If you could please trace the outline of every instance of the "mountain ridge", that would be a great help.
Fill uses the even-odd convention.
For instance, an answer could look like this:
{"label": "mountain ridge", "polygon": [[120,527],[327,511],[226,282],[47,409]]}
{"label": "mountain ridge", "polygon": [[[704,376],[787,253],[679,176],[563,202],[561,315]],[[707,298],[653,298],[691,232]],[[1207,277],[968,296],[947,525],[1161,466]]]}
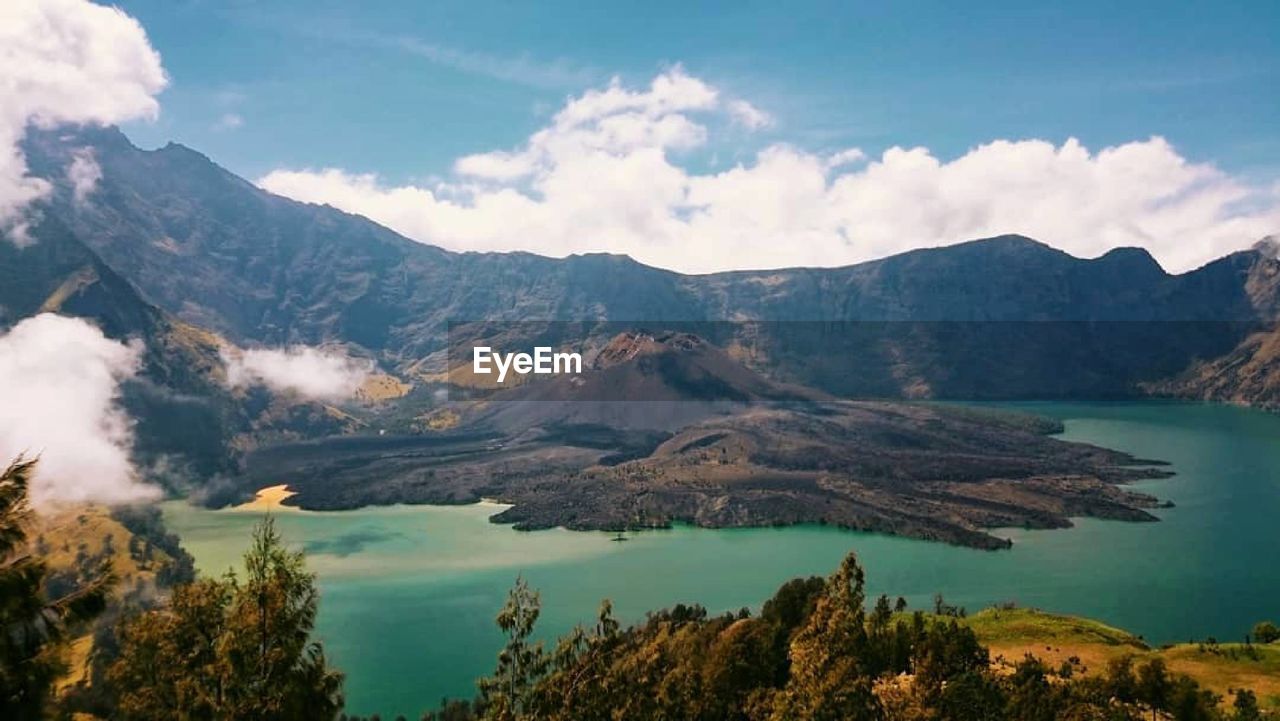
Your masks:
{"label": "mountain ridge", "polygon": [[[1168,274],[1142,249],[1120,248],[1087,260],[1015,234],[908,252],[849,266],[683,275],[603,252],[553,259],[529,253],[457,253],[415,242],[362,217],[269,194],[182,145],[143,152],[115,129],[32,131],[25,142],[30,168],[55,186],[29,247],[0,247],[0,270],[17,280],[0,286],[0,326],[46,307],[116,325],[115,338],[139,333],[161,358],[161,385],[190,382],[218,426],[175,423],[169,409],[140,405],[142,424],[179,432],[159,448],[180,448],[193,432],[215,445],[203,478],[227,471],[231,497],[262,481],[296,483],[302,502],[321,509],[396,502],[459,503],[493,496],[516,504],[501,520],[529,527],[612,528],[679,521],[722,526],[816,521],[992,548],[1008,546],[985,529],[1004,524],[1061,527],[1075,514],[1148,521],[1157,499],[1120,488],[1127,480],[1164,475],[1121,454],[1045,438],[1043,426],[900,402],[904,399],[1118,398],[1203,392],[1189,386],[1159,385],[1197,368],[1212,367],[1213,391],[1239,396],[1269,383],[1233,384],[1222,377],[1239,367],[1280,376],[1280,364],[1238,362],[1232,354],[1267,352],[1275,345],[1248,340],[1273,329],[1280,312],[1280,263],[1266,243],[1182,274]],[[411,394],[373,409],[356,436],[328,437],[351,430],[313,407],[296,417],[267,394],[230,392],[217,379],[217,346],[341,344],[414,384]],[[544,340],[596,349],[595,378],[516,388],[510,402],[460,410],[438,394],[449,389],[454,324],[477,320],[459,339],[513,351]],[[92,195],[78,197],[64,172],[69,161],[90,152],[103,172]],[[602,385],[638,395],[611,406],[573,395]],[[800,389],[798,405],[779,405],[783,389]],[[672,408],[642,408],[647,393]],[[99,288],[111,302],[86,303]]]}
{"label": "mountain ridge", "polygon": [[[274,345],[342,342],[363,348],[386,369],[425,384],[442,372],[449,323],[456,320],[645,322],[758,321],[777,324],[765,338],[712,337],[717,346],[754,343],[754,367],[788,381],[847,395],[978,398],[1141,395],[1144,387],[1230,352],[1280,317],[1280,285],[1275,280],[1276,256],[1262,247],[1237,252],[1183,274],[1168,274],[1142,249],[1118,248],[1090,260],[1076,257],[1024,236],[1013,234],[912,251],[848,266],[682,275],[615,254],[593,253],[556,259],[529,253],[459,253],[412,241],[362,216],[275,196],[224,169],[199,152],[175,143],[150,151],[137,149],[117,128],[82,128],[30,132],[24,144],[32,171],[56,186],[47,211],[59,217],[113,269],[136,286],[146,300],[181,319],[241,343]],[[92,152],[103,174],[88,202],[77,203],[64,171],[74,154]],[[844,323],[845,338],[825,338],[802,354],[789,321]],[[998,355],[1020,358],[1026,381],[1007,386],[981,380]],[[1093,338],[1063,324],[1135,323],[1148,324],[1132,343],[1116,328]],[[866,355],[861,380],[819,356],[855,353]],[[1073,363],[1088,366],[1061,379],[1061,356],[1074,356]],[[1010,322],[1041,324],[1049,333],[998,326]],[[940,357],[952,358],[956,369],[939,368]],[[876,322],[917,324],[875,329]]]}

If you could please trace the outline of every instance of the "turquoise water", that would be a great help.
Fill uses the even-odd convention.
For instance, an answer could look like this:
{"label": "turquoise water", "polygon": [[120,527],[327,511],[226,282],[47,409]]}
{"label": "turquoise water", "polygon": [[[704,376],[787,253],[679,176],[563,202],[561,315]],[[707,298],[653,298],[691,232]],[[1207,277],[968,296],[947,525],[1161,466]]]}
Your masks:
{"label": "turquoise water", "polygon": [[[1135,485],[1178,506],[1156,512],[1164,520],[1150,525],[1082,519],[1068,531],[1001,531],[1015,542],[1011,551],[989,552],[818,527],[716,530],[685,528],[636,534],[626,543],[611,542],[609,535],[558,530],[522,533],[486,522],[495,507],[393,507],[333,513],[278,513],[286,539],[308,550],[309,565],[318,573],[323,595],[318,630],[334,663],[346,671],[349,712],[416,716],[444,696],[470,696],[474,678],[490,670],[500,641],[491,621],[516,575],[522,572],[543,595],[542,633],[551,636],[592,618],[601,598],[608,597],[625,620],[677,602],[698,602],[715,612],[757,605],[789,577],[828,573],[848,550],[859,552],[872,594],[904,595],[915,607],[928,607],[935,592],[972,610],[1003,601],[1094,617],[1162,642],[1198,637],[1239,638],[1257,619],[1280,617],[1280,523],[1280,416],[1224,406],[1158,403],[1019,405],[1064,420],[1068,437],[1171,462],[1176,477]],[[237,562],[257,513],[200,510],[171,502],[165,516],[205,572],[218,572]]]}

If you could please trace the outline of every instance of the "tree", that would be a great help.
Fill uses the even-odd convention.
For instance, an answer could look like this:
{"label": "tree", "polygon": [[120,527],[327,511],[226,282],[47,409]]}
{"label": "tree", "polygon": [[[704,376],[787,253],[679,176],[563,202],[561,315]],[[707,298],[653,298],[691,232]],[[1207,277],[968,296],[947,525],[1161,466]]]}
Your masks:
{"label": "tree", "polygon": [[990,665],[989,653],[978,641],[972,629],[960,626],[956,619],[951,619],[947,622],[935,621],[915,634],[911,657],[911,665],[915,673],[915,682],[929,702],[936,702],[947,681],[971,672],[985,672]]}
{"label": "tree", "polygon": [[549,664],[541,643],[531,643],[530,638],[540,612],[540,595],[531,589],[523,576],[518,576],[514,587],[510,590],[505,604],[496,617],[496,622],[508,640],[499,654],[497,667],[493,676],[479,681],[480,695],[486,718],[502,721],[512,721],[524,718],[535,682],[542,677]]}
{"label": "tree", "polygon": [[1014,672],[1008,680],[1007,717],[1021,721],[1055,721],[1059,718],[1062,705],[1062,699],[1058,691],[1050,682],[1047,669],[1041,661],[1028,654],[1024,659],[1016,664]]}
{"label": "tree", "polygon": [[1182,675],[1174,679],[1169,694],[1168,709],[1176,721],[1212,721],[1222,717],[1216,712],[1220,698],[1212,692],[1202,688],[1190,677]]}
{"label": "tree", "polygon": [[1274,623],[1270,621],[1262,621],[1254,625],[1252,631],[1253,640],[1262,644],[1268,644],[1280,640],[1280,628]]}
{"label": "tree", "polygon": [[1147,704],[1152,710],[1152,718],[1156,718],[1156,710],[1164,710],[1168,708],[1173,687],[1172,681],[1169,677],[1166,666],[1163,660],[1155,657],[1139,668],[1137,676],[1137,696],[1139,700]]}
{"label": "tree", "polygon": [[607,599],[601,603],[594,628],[589,631],[579,626],[560,640],[551,654],[548,665],[551,672],[535,687],[532,714],[540,718],[569,718],[585,721],[610,718],[618,700],[603,691],[609,683],[611,658],[621,642],[619,622],[613,617],[612,603]]}
{"label": "tree", "polygon": [[1136,700],[1138,683],[1133,670],[1133,656],[1125,655],[1109,661],[1107,677],[1110,694],[1123,703],[1131,703]]}
{"label": "tree", "polygon": [[1233,707],[1232,721],[1260,721],[1262,718],[1261,712],[1257,702],[1256,695],[1251,691],[1244,689],[1236,691]]}
{"label": "tree", "polygon": [[229,686],[227,696],[230,708],[240,718],[322,718],[303,712],[308,709],[324,710],[331,705],[330,717],[339,709],[341,677],[325,668],[323,648],[309,640],[318,609],[318,595],[314,575],[306,571],[303,553],[286,550],[269,516],[255,531],[252,545],[244,559],[246,582],[233,597],[220,652],[237,682]]}
{"label": "tree", "polygon": [[941,692],[937,707],[941,717],[953,721],[990,721],[1003,718],[1003,713],[1006,701],[996,680],[987,672],[972,670],[963,673],[948,682]]}
{"label": "tree", "polygon": [[169,606],[146,613],[124,624],[121,633],[122,652],[107,676],[119,690],[119,712],[124,719],[260,719],[264,721],[299,721],[334,717],[342,704],[342,675],[329,668],[320,643],[310,641],[319,602],[313,575],[306,571],[303,554],[286,550],[270,516],[255,529],[251,547],[244,557],[245,580],[242,584],[232,573],[221,579],[205,579],[177,587]]}
{"label": "tree", "polygon": [[118,690],[117,710],[125,719],[162,719],[171,714],[179,718],[202,719],[216,718],[227,709],[227,684],[231,682],[220,654],[220,645],[225,636],[228,612],[235,589],[234,578],[200,580],[177,587],[166,607],[145,613],[124,623],[119,634],[123,652],[108,670],[109,683]]}
{"label": "tree", "polygon": [[72,629],[102,612],[113,578],[105,565],[92,571],[87,582],[55,599],[49,599],[44,589],[48,571],[45,562],[26,553],[28,534],[33,515],[29,502],[29,486],[37,461],[17,458],[0,473],[0,706],[5,712],[4,717],[13,721],[42,718],[52,687],[61,667],[57,654]]}
{"label": "tree", "polygon": [[774,694],[770,721],[789,721],[794,718],[821,721],[879,719],[883,713],[872,690],[872,679],[863,666],[868,645],[864,608],[864,574],[854,554],[850,553],[827,581],[824,594],[818,600],[811,615],[795,636],[790,646],[790,676],[785,687]]}

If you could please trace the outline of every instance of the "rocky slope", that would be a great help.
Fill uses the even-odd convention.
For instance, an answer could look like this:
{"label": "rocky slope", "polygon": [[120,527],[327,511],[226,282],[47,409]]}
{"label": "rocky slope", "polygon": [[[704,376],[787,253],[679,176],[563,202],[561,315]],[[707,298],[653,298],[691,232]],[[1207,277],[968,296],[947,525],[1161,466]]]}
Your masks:
{"label": "rocky slope", "polygon": [[716,527],[822,523],[985,548],[1003,548],[1009,543],[985,529],[1009,526],[1064,527],[1072,515],[1140,521],[1155,520],[1147,511],[1157,500],[1122,488],[1124,481],[1161,476],[1162,472],[1121,453],[1050,438],[1058,425],[1019,414],[930,405],[833,401],[822,394],[770,382],[698,338],[683,334],[648,336],[625,333],[606,345],[594,367],[582,375],[530,383],[498,394],[465,411],[461,423],[451,431],[416,437],[363,437],[268,448],[251,456],[249,486],[285,482],[299,494],[289,500],[308,508],[327,509],[396,502],[461,503],[491,497],[514,505],[494,519],[527,528],[617,529],[687,523]]}
{"label": "rocky slope", "polygon": [[35,243],[24,247],[0,241],[0,331],[27,317],[46,311],[89,319],[111,338],[122,341],[141,340],[145,348],[141,373],[123,388],[123,402],[136,422],[136,454],[139,467],[164,466],[173,483],[186,479],[200,480],[233,470],[235,464],[229,445],[238,425],[236,403],[215,376],[221,366],[216,340],[201,330],[177,320],[143,300],[130,283],[120,276],[56,218],[47,214],[31,231]]}
{"label": "rocky slope", "polygon": [[1162,395],[1256,406],[1272,410],[1280,410],[1280,330],[1275,321],[1280,320],[1280,314],[1274,307],[1280,296],[1280,265],[1275,260],[1280,249],[1280,239],[1269,237],[1258,243],[1254,250],[1263,260],[1254,265],[1245,284],[1246,290],[1264,316],[1272,318],[1272,322],[1247,335],[1234,349],[1222,356],[1199,358],[1191,367],[1169,379],[1150,384],[1147,389]]}
{"label": "rocky slope", "polygon": [[[1024,237],[1009,236],[904,254],[855,266],[686,276],[644,266],[624,257],[597,254],[554,260],[523,253],[453,253],[407,240],[367,219],[270,195],[179,144],[143,152],[113,128],[32,132],[26,144],[31,168],[59,186],[52,211],[149,300],[177,317],[241,341],[317,343],[338,340],[359,345],[380,359],[385,368],[419,379],[443,372],[447,324],[459,320],[762,321],[701,334],[724,347],[741,346],[753,365],[781,379],[848,396],[976,398],[1113,396],[1138,394],[1143,386],[1229,352],[1260,325],[1275,320],[1280,294],[1257,278],[1276,268],[1275,255],[1256,250],[1231,255],[1186,275],[1167,275],[1144,250],[1118,249],[1092,261],[1075,258]],[[75,204],[63,170],[74,153],[92,152],[104,174],[89,203]]]}
{"label": "rocky slope", "polygon": [[1008,416],[977,416],[947,408],[884,403],[842,402],[799,408],[756,408],[686,427],[643,458],[611,466],[595,466],[562,476],[523,479],[492,495],[516,505],[494,519],[526,527],[627,528],[682,522],[711,527],[753,526],[819,523],[984,548],[1005,548],[1009,543],[986,529],[1013,526],[1053,528],[1070,526],[1070,516],[1089,516],[1134,521],[1156,520],[1143,509],[1158,505],[1153,497],[1124,490],[1117,483],[1161,475],[1156,469],[1133,466],[1134,458],[1101,449],[1054,440]]}
{"label": "rocky slope", "polygon": [[[593,529],[681,521],[719,526],[816,521],[988,547],[1004,544],[982,529],[1006,523],[1055,527],[1074,514],[1143,520],[1153,499],[1125,492],[1115,483],[1146,475],[1122,456],[1046,438],[1039,429],[941,407],[829,402],[829,396],[871,399],[964,399],[1124,397],[1153,392],[1267,403],[1274,392],[1274,322],[1280,315],[1280,265],[1271,244],[1236,253],[1181,276],[1166,274],[1144,250],[1118,249],[1096,259],[1078,259],[1021,236],[1002,236],[840,268],[680,275],[607,254],[549,259],[525,253],[454,253],[411,241],[363,218],[270,195],[179,144],[141,151],[114,128],[32,131],[25,144],[30,168],[56,188],[29,248],[0,243],[0,327],[43,309],[90,317],[114,337],[143,337],[148,347],[147,371],[128,401],[140,422],[140,451],[154,460],[181,453],[200,479],[239,471],[237,453],[250,450],[248,476],[232,484],[239,493],[262,481],[298,483],[301,503],[328,508],[392,502],[462,502],[492,495],[517,504],[504,518],[529,527],[558,524]],[[345,343],[419,387],[366,427],[391,433],[257,447],[335,431],[325,412],[295,414],[267,397],[230,394],[217,381],[218,338],[240,343]],[[549,339],[592,349],[593,376],[579,381],[532,385],[469,408],[442,407],[433,390],[449,384],[451,322],[484,321],[468,340],[500,339],[509,351]],[[103,175],[92,195],[77,199],[64,171],[73,157],[90,153]]]}
{"label": "rocky slope", "polygon": [[32,243],[22,246],[0,240],[0,333],[25,318],[47,312],[82,318],[97,326],[108,337],[121,342],[140,341],[143,350],[141,371],[122,386],[122,402],[135,424],[134,466],[151,481],[180,492],[207,490],[209,480],[239,474],[242,452],[264,441],[342,432],[347,424],[334,419],[321,405],[278,396],[263,388],[228,389],[220,351],[226,342],[216,334],[181,320],[147,302],[133,284],[120,275],[53,213],[46,213],[30,231]]}

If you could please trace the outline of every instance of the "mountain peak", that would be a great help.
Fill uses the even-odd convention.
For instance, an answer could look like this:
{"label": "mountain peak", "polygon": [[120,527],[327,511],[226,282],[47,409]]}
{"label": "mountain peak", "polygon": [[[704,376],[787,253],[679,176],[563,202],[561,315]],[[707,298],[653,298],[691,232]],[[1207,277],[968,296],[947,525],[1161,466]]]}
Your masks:
{"label": "mountain peak", "polygon": [[[1005,234],[996,236],[971,240],[924,250],[927,252],[956,253],[959,257],[978,258],[999,258],[1004,259],[1045,257],[1074,258],[1067,253],[1038,240],[1019,234]],[[922,251],[909,251],[897,257],[907,256]]]}
{"label": "mountain peak", "polygon": [[[42,168],[41,159],[47,156],[62,164],[75,152],[87,147],[99,154],[125,152],[136,148],[117,126],[87,124],[83,125],[60,125],[49,129],[30,128],[23,140],[24,150],[28,161],[39,174]],[[37,149],[35,153],[29,151]]]}
{"label": "mountain peak", "polygon": [[1269,260],[1280,260],[1280,236],[1273,233],[1262,238],[1253,245],[1251,249]]}
{"label": "mountain peak", "polygon": [[222,172],[227,172],[206,155],[186,145],[173,141],[169,141],[165,145],[153,152],[178,160],[197,164],[203,169],[215,168]]}
{"label": "mountain peak", "polygon": [[650,355],[665,352],[691,352],[702,348],[707,345],[706,341],[694,334],[683,332],[664,332],[653,334],[642,331],[627,331],[618,334],[601,350],[595,361],[596,368],[604,368],[628,361],[642,355]]}
{"label": "mountain peak", "polygon": [[1004,234],[1000,235],[968,241],[958,244],[973,246],[1002,248],[1028,248],[1056,250],[1047,244],[1027,236],[1019,234]]}
{"label": "mountain peak", "polygon": [[1145,274],[1153,272],[1164,275],[1165,271],[1155,258],[1146,249],[1139,247],[1117,247],[1096,258],[1095,261],[1112,267],[1116,267],[1126,273],[1141,273]]}

